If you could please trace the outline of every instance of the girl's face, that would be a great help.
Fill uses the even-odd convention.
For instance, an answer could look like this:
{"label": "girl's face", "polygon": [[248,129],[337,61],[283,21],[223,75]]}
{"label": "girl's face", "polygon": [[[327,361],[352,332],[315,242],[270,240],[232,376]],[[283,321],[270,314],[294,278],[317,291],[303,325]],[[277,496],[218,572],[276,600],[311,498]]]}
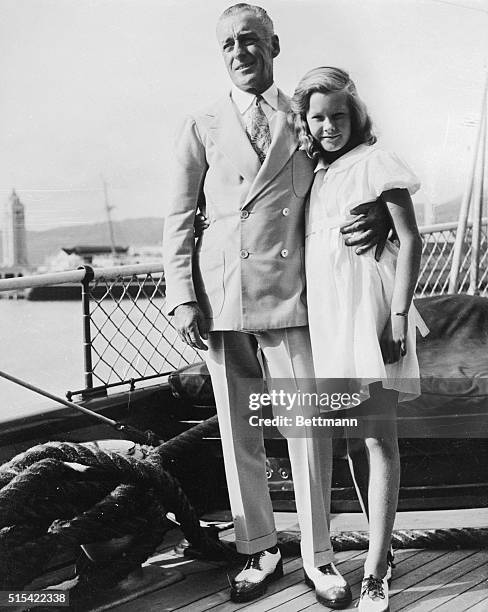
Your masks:
{"label": "girl's face", "polygon": [[324,152],[329,153],[334,153],[339,151],[347,145],[351,137],[351,116],[347,99],[347,94],[341,91],[324,94],[316,92],[311,95],[309,102],[309,108],[306,116],[307,122],[310,132],[315,140],[319,143]]}

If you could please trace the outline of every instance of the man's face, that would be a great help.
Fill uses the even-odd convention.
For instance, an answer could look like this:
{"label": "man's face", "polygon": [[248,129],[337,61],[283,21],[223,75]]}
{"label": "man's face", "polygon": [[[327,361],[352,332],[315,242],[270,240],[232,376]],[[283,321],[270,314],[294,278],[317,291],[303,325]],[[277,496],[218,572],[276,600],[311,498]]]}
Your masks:
{"label": "man's face", "polygon": [[273,84],[273,60],[280,52],[278,36],[270,34],[260,20],[251,13],[243,11],[237,15],[224,18],[217,24],[217,37],[228,72],[232,81],[239,89],[256,95],[262,93]]}

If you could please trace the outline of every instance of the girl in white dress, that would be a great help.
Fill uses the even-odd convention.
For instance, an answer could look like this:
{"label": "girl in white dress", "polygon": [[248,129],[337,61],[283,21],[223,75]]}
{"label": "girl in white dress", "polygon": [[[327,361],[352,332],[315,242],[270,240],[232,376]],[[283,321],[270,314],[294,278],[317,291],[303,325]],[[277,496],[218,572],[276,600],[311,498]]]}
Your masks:
{"label": "girl in white dress", "polygon": [[[370,414],[372,409],[380,417],[365,422],[364,438],[369,464],[368,510],[370,529],[370,540],[359,607],[360,612],[388,610],[387,560],[397,505],[400,475],[400,467],[395,417],[397,402],[415,398],[420,393],[418,364],[415,347],[416,326],[423,323],[412,303],[421,259],[421,241],[410,196],[419,188],[418,178],[397,156],[378,147],[365,106],[348,74],[338,68],[322,67],[308,72],[299,83],[292,100],[293,121],[301,146],[317,163],[306,219],[306,266],[309,324],[315,370],[318,383],[327,384],[323,379],[343,379],[342,391],[357,392],[362,401],[359,414]],[[375,201],[378,206],[387,207],[400,243],[399,249],[389,241],[378,262],[372,252],[358,255],[345,244],[340,228],[353,220],[349,210],[360,204]]]}

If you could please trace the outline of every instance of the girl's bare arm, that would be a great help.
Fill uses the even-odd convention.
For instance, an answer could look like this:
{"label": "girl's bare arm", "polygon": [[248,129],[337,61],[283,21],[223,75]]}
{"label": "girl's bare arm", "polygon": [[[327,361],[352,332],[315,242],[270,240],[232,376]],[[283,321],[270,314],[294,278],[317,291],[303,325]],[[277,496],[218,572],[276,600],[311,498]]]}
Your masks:
{"label": "girl's bare arm", "polygon": [[394,189],[383,192],[382,197],[388,209],[400,243],[400,249],[397,264],[394,290],[391,308],[392,312],[407,312],[412,301],[419,274],[422,248],[422,242],[418,229],[411,197],[406,189]]}
{"label": "girl's bare arm", "polygon": [[382,198],[386,205],[389,212],[400,243],[400,248],[397,263],[390,318],[385,327],[380,342],[385,363],[393,363],[406,354],[406,338],[408,327],[408,318],[397,313],[406,314],[410,308],[419,274],[422,248],[422,243],[417,225],[412,201],[407,189],[393,189],[383,192]]}

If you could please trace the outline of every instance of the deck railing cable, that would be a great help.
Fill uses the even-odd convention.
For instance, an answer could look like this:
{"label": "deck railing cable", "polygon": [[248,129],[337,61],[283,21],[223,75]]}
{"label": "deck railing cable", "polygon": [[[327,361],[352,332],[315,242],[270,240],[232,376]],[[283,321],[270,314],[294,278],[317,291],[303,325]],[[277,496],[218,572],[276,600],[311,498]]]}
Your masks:
{"label": "deck railing cable", "polygon": [[[422,227],[420,231],[423,243],[421,268],[415,294],[417,298],[444,294],[448,293],[451,267],[453,261],[454,247],[457,230],[457,222]],[[468,222],[462,247],[458,277],[457,293],[475,293],[482,296],[488,296],[488,218],[483,218],[481,226],[480,254],[477,287],[470,289],[470,265],[472,253],[471,241],[472,235],[472,223]]]}

